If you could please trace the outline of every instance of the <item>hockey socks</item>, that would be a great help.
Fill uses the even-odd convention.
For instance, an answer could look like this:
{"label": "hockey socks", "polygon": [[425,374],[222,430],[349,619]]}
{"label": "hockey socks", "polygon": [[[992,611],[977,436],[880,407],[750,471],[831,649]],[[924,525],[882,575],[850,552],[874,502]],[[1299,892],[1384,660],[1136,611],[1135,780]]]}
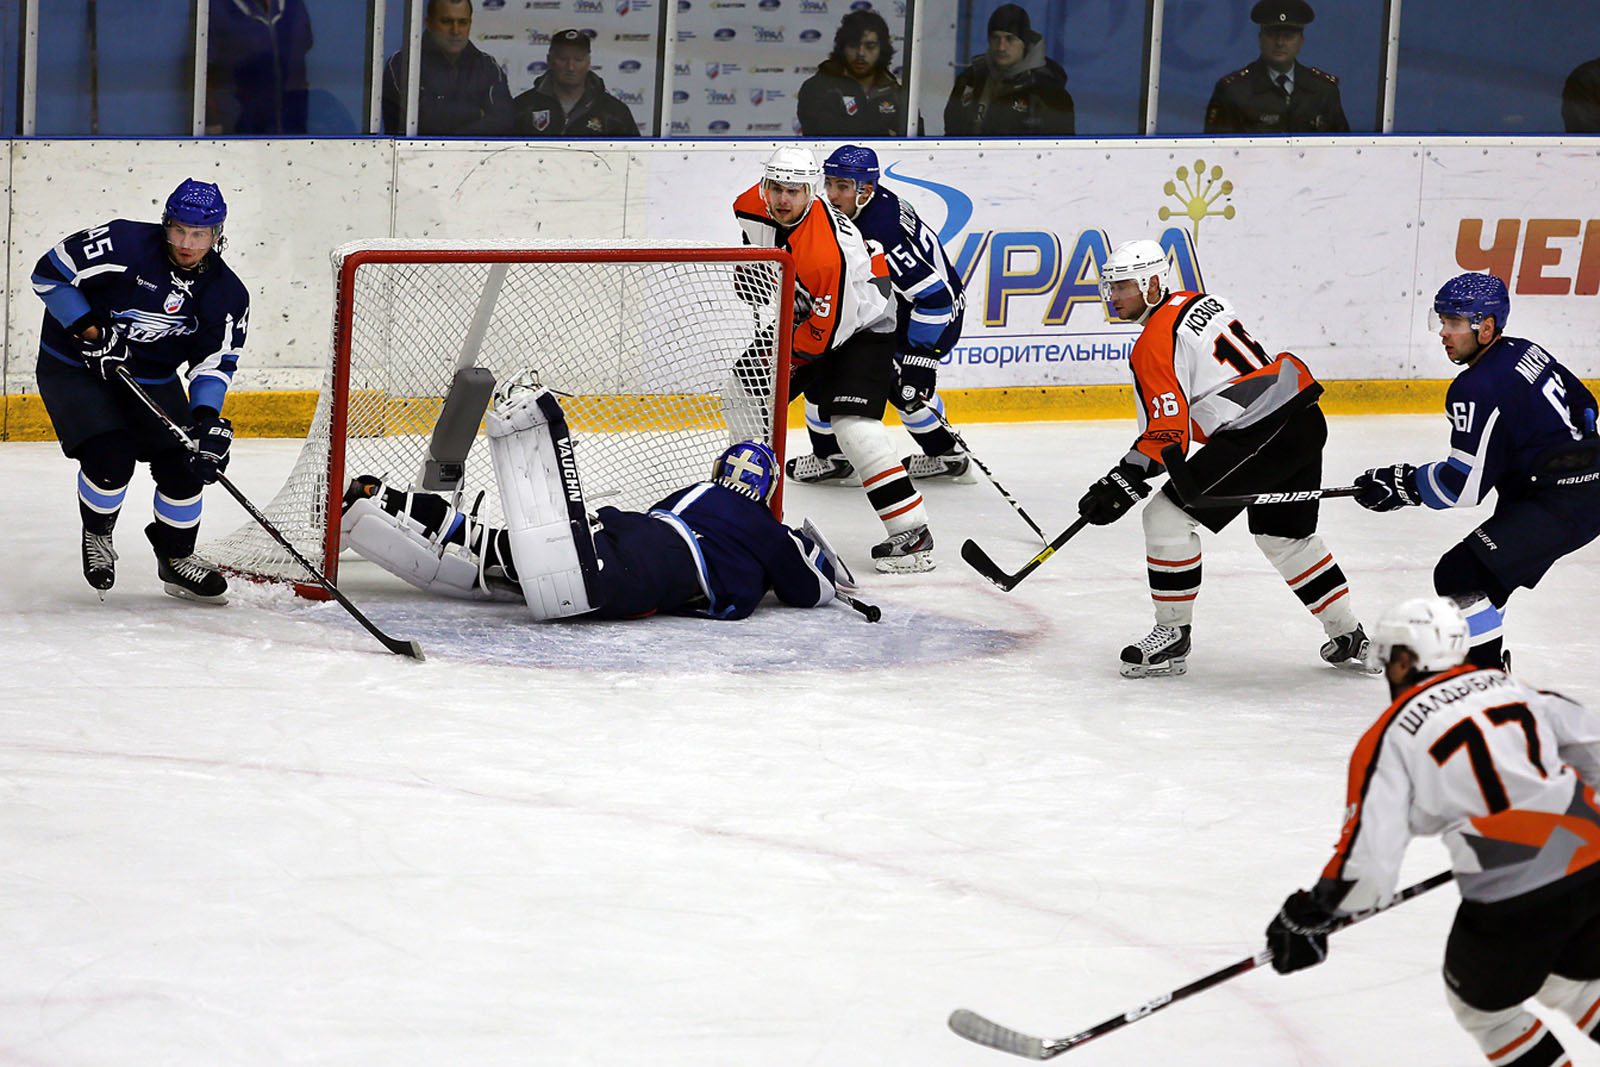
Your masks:
{"label": "hockey socks", "polygon": [[1338,638],[1360,627],[1348,600],[1348,583],[1341,569],[1319,536],[1294,539],[1262,534],[1255,537],[1259,547],[1301,602],[1321,624],[1330,638]]}

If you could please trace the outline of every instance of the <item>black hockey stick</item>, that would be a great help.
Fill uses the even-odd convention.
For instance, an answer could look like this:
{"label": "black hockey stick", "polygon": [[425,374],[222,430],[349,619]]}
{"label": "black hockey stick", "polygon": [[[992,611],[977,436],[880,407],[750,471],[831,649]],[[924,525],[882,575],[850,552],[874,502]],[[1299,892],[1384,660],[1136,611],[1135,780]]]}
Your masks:
{"label": "black hockey stick", "polygon": [[861,600],[836,588],[835,593],[835,598],[864,616],[866,620],[871,623],[879,622],[881,618],[881,610],[876,606]]}
{"label": "black hockey stick", "polygon": [[1041,528],[1028,514],[997,479],[992,472],[974,452],[960,434],[941,412],[929,405],[928,409],[949,434],[956,444],[980,470],[1005,500],[1030,527],[1041,540],[1048,542]]}
{"label": "black hockey stick", "polygon": [[[290,543],[288,539],[259,511],[227,477],[219,473],[216,479],[258,524],[281,545],[304,570],[389,651],[421,661],[425,658],[418,642],[400,640],[389,636],[379,629],[336,587]],[[181,427],[156,403],[123,366],[118,366],[115,371],[133,393],[190,452],[198,451],[197,445]]]}
{"label": "black hockey stick", "polygon": [[[1273,955],[1269,948],[1259,952],[1176,989],[1158,996],[1142,1005],[1071,1036],[1053,1039],[1043,1039],[1013,1031],[967,1009],[957,1009],[949,1018],[948,1025],[957,1035],[979,1044],[1033,1060],[1046,1060],[1146,1017],[1178,1001],[1218,985],[1246,972],[1270,963]],[[1331,929],[1338,930],[1362,921],[1452,880],[1453,873],[1447,870],[1401,890],[1387,904],[1342,917],[1334,922]]]}
{"label": "black hockey stick", "polygon": [[1004,591],[1009,591],[1052,555],[1088,523],[1087,517],[1080,517],[1014,574],[1003,572],[975,541],[968,539],[964,542],[961,551],[962,558],[981,575]]}
{"label": "black hockey stick", "polygon": [[1355,497],[1361,490],[1355,485],[1307,490],[1226,495],[1214,495],[1201,488],[1188,466],[1180,446],[1172,444],[1162,450],[1162,459],[1174,490],[1185,505],[1197,508],[1228,506],[1251,506],[1263,504],[1283,504],[1338,497]]}

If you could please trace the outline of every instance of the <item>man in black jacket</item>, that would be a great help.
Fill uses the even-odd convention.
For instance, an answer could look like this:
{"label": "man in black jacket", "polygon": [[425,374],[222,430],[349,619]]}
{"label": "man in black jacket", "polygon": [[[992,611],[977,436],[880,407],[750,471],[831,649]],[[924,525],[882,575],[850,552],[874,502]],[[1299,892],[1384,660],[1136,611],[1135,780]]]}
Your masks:
{"label": "man in black jacket", "polygon": [[639,137],[639,128],[627,106],[606,92],[603,80],[591,72],[591,40],[583,31],[569,28],[552,36],[548,57],[548,69],[529,90],[517,96],[513,102],[513,133],[527,137]]}
{"label": "man in black jacket", "polygon": [[945,134],[951,136],[1070,136],[1076,132],[1073,100],[1064,87],[1068,77],[1060,65],[1045,56],[1042,34],[1032,29],[1028,13],[1017,4],[1007,3],[996,10],[987,24],[989,52],[979,55],[957,77],[945,110]]}
{"label": "man in black jacket", "polygon": [[803,136],[863,139],[905,135],[905,93],[889,70],[895,54],[886,20],[873,9],[854,10],[844,16],[836,33],[832,54],[798,90],[797,113]]}
{"label": "man in black jacket", "polygon": [[1293,133],[1344,133],[1351,129],[1342,110],[1336,76],[1295,61],[1304,43],[1304,27],[1314,19],[1314,12],[1304,0],[1260,0],[1251,11],[1251,19],[1261,27],[1259,37],[1261,56],[1245,67],[1218,80],[1205,114],[1204,133],[1288,134]]}
{"label": "man in black jacket", "polygon": [[[418,136],[493,136],[507,133],[511,103],[507,80],[498,62],[469,42],[473,10],[471,0],[429,0],[421,49],[421,76],[418,100]],[[392,55],[385,65],[382,106],[385,133],[403,134],[408,67],[406,48]]]}

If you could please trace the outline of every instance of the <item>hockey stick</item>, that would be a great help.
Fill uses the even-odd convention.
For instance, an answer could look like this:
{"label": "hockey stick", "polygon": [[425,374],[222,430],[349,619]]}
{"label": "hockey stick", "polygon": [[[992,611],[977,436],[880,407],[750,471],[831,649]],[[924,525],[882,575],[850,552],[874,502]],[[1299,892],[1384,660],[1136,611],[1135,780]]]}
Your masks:
{"label": "hockey stick", "polygon": [[1009,591],[1052,555],[1088,523],[1087,517],[1080,517],[1014,574],[1003,572],[975,541],[968,539],[964,542],[961,551],[962,558],[981,575],[1004,591]]}
{"label": "hockey stick", "polygon": [[1174,491],[1185,505],[1196,508],[1294,503],[1336,497],[1355,497],[1361,490],[1355,485],[1307,490],[1227,495],[1214,495],[1202,490],[1189,467],[1180,446],[1172,444],[1163,449],[1162,457]]}
{"label": "hockey stick", "polygon": [[1005,500],[1030,527],[1041,540],[1047,543],[1047,539],[1041,528],[1028,514],[997,479],[989,468],[976,455],[961,435],[942,413],[930,405],[928,409],[949,434],[956,444],[980,470]]}
{"label": "hockey stick", "polygon": [[[299,565],[389,651],[421,661],[425,658],[418,642],[392,638],[379,629],[336,587],[291,544],[286,538],[243,494],[226,476],[218,473],[217,480],[258,524],[282,546]],[[116,373],[136,396],[189,451],[194,452],[199,448],[185,431],[156,403],[123,366],[117,366]]]}
{"label": "hockey stick", "polygon": [[871,623],[879,622],[881,618],[881,610],[876,606],[861,600],[836,588],[835,593],[835,598],[864,616],[867,621]]}
{"label": "hockey stick", "polygon": [[[1158,996],[1142,1005],[1071,1036],[1053,1039],[1044,1039],[1027,1035],[1000,1025],[972,1011],[958,1008],[950,1017],[947,1024],[957,1035],[979,1044],[1033,1060],[1046,1060],[1146,1017],[1176,1002],[1225,982],[1246,972],[1271,962],[1273,954],[1270,948],[1259,952],[1176,989]],[[1386,904],[1342,917],[1333,922],[1330,933],[1362,921],[1452,880],[1454,872],[1447,870],[1401,890]]]}

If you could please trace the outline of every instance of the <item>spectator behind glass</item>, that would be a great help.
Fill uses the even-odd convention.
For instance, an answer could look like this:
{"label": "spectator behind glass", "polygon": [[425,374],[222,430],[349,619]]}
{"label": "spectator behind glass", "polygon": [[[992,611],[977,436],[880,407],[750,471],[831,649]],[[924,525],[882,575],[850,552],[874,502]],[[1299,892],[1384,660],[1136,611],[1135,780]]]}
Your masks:
{"label": "spectator behind glass", "polygon": [[1567,78],[1562,95],[1562,112],[1566,133],[1600,133],[1600,58],[1580,64]]}
{"label": "spectator behind glass", "polygon": [[1315,18],[1311,7],[1302,0],[1260,0],[1251,11],[1251,19],[1261,27],[1258,37],[1261,54],[1254,62],[1218,80],[1207,108],[1204,124],[1204,133],[1348,133],[1336,76],[1295,61],[1305,41],[1304,27]]}
{"label": "spectator behind glass", "polygon": [[313,32],[304,0],[209,0],[206,130],[208,134],[303,134],[307,132],[308,104],[307,53],[313,45]]}
{"label": "spectator behind glass", "polygon": [[988,52],[975,57],[969,67],[958,74],[945,110],[945,134],[952,136],[1069,136],[1075,133],[1074,101],[1065,88],[1067,74],[1056,61],[1046,58],[1042,35],[1032,29],[1028,13],[1020,5],[1007,3],[996,10],[988,20]]}
{"label": "spectator behind glass", "polygon": [[512,133],[528,137],[639,137],[638,126],[627,106],[606,92],[603,80],[591,71],[591,39],[581,30],[569,29],[552,36],[548,54],[548,69],[531,88],[514,99]]}
{"label": "spectator behind glass", "polygon": [[899,82],[889,71],[895,52],[887,23],[875,10],[853,10],[844,16],[836,32],[832,53],[798,89],[797,111],[802,135],[810,137],[872,138],[901,136],[905,131],[905,95]]}
{"label": "spectator behind glass", "polygon": [[[511,112],[507,78],[497,62],[469,41],[473,11],[471,0],[428,0],[421,52],[421,68],[417,134],[423,136],[492,136],[508,132]],[[406,97],[407,49],[403,49],[391,56],[385,67],[382,100],[384,131],[391,134],[405,133],[404,110]]]}

